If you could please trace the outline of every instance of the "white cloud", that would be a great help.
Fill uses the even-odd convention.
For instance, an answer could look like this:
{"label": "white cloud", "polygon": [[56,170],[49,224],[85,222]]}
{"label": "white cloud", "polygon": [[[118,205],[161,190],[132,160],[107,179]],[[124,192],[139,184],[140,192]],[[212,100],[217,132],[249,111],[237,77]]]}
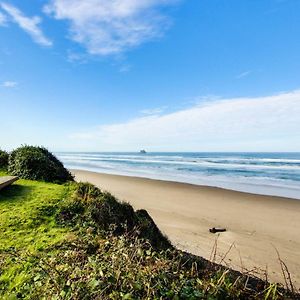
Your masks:
{"label": "white cloud", "polygon": [[17,86],[18,84],[17,82],[13,81],[4,81],[1,86],[7,88],[13,88]]}
{"label": "white cloud", "polygon": [[244,72],[243,72],[237,75],[236,78],[236,79],[240,79],[246,77],[252,73],[253,72],[249,70]]}
{"label": "white cloud", "polygon": [[50,46],[52,45],[52,41],[47,38],[39,27],[40,22],[41,24],[41,20],[40,18],[36,16],[32,17],[31,18],[26,16],[17,8],[9,4],[5,3],[0,3],[0,5],[5,12],[11,17],[13,21],[19,25],[19,27],[29,34],[35,42],[41,45],[46,46]]}
{"label": "white cloud", "polygon": [[165,106],[156,108],[149,109],[145,109],[141,111],[142,114],[147,115],[158,115],[162,113],[167,107]]}
{"label": "white cloud", "polygon": [[130,71],[132,67],[132,66],[128,64],[124,64],[123,66],[122,64],[119,70],[120,73],[126,73],[130,72]]}
{"label": "white cloud", "polygon": [[176,2],[177,0],[75,0],[51,0],[49,4],[45,7],[45,12],[53,16],[59,20],[68,20],[70,24],[71,39],[85,46],[90,54],[103,55],[117,54],[125,51],[155,37],[159,37],[166,29],[169,23],[167,18],[159,12],[159,7]]}
{"label": "white cloud", "polygon": [[4,14],[0,12],[0,26],[5,25],[7,20],[6,16]]}
{"label": "white cloud", "polygon": [[300,90],[267,97],[214,100],[201,105],[168,114],[141,117],[118,124],[104,125],[77,133],[71,136],[76,147],[82,145],[83,140],[87,149],[128,151],[139,149],[143,147],[151,151],[273,151],[300,151]]}

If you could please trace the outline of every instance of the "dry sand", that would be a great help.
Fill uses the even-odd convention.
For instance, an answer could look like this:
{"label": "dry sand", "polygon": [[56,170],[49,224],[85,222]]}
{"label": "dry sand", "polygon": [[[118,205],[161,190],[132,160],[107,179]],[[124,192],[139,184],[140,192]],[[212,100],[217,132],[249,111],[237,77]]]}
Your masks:
{"label": "dry sand", "polygon": [[[213,249],[217,239],[217,251],[216,262],[229,265],[233,268],[239,270],[244,269],[262,271],[267,269],[270,281],[284,282],[275,247],[278,251],[281,258],[288,267],[296,287],[300,289],[300,200],[251,194],[210,187],[125,176],[101,174],[86,171],[72,170],[78,181],[88,181],[103,189],[112,193],[119,199],[129,202],[136,209],[146,209],[159,227],[169,238],[173,244],[179,248],[208,259],[212,258]],[[228,231],[217,235],[208,232],[211,227],[226,227]]]}

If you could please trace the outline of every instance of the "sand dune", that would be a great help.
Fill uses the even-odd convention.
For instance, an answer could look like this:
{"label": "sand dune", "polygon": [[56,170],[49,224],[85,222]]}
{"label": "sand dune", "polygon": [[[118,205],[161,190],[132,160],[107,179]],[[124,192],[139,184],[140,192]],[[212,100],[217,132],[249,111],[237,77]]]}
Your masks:
{"label": "sand dune", "polygon": [[[267,269],[270,281],[284,282],[275,248],[279,251],[281,258],[288,267],[296,287],[300,288],[300,200],[250,194],[210,187],[132,177],[102,174],[85,171],[72,170],[78,181],[88,181],[113,194],[118,198],[132,204],[135,209],[144,208],[149,212],[159,227],[177,247],[208,259],[212,257],[213,247],[217,244],[216,262],[221,262],[239,270],[241,269],[256,270],[262,272]],[[209,233],[209,228],[218,226],[227,228],[227,232],[218,235]]]}

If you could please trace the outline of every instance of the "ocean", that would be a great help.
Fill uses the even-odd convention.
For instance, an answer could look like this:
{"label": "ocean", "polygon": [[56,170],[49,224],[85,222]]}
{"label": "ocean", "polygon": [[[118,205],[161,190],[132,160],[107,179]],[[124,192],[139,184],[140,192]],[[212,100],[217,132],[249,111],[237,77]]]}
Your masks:
{"label": "ocean", "polygon": [[133,176],[181,182],[193,184],[217,187],[258,194],[279,196],[300,199],[300,153],[203,153],[199,152],[189,153],[169,153],[165,152],[161,153],[146,153],[146,154],[126,152],[119,153],[71,152],[60,152],[55,154],[64,164],[67,168],[93,171],[102,173]]}

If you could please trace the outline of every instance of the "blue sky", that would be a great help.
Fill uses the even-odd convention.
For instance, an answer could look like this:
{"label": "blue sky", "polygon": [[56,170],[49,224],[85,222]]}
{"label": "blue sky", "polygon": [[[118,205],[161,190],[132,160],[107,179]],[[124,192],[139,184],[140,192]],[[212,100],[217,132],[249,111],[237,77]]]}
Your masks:
{"label": "blue sky", "polygon": [[23,143],[44,145],[52,150],[109,151],[134,151],[144,147],[150,151],[300,151],[300,2],[296,0],[141,0],[26,0],[20,1],[0,0],[0,101],[1,109],[0,128],[0,147],[9,150]]}

